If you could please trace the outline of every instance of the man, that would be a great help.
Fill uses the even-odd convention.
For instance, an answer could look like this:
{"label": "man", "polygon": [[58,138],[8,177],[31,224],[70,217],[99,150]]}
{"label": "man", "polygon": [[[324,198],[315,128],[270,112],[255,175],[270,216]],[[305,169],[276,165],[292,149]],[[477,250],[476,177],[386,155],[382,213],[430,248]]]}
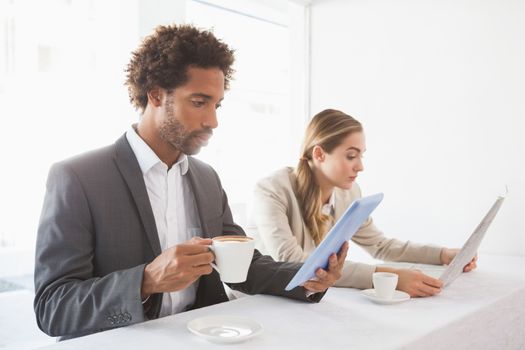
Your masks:
{"label": "man", "polygon": [[[47,334],[69,338],[127,325],[228,300],[219,276],[211,267],[214,257],[207,247],[215,235],[244,235],[243,230],[233,222],[227,199],[217,175],[211,167],[191,157],[206,145],[218,123],[216,113],[232,75],[233,51],[207,31],[200,31],[190,26],[161,26],[135,51],[127,69],[127,82],[131,103],[141,111],[141,120],[112,145],[54,164],[50,171],[36,246],[35,284],[36,292],[34,304],[38,326]],[[246,282],[229,286],[248,294],[263,293],[284,296],[307,301],[319,301],[328,287],[339,277],[347,249],[346,243],[338,254],[331,257],[328,270],[318,269],[317,278],[287,293],[283,289],[301,265],[290,263],[279,263],[255,251]]]}

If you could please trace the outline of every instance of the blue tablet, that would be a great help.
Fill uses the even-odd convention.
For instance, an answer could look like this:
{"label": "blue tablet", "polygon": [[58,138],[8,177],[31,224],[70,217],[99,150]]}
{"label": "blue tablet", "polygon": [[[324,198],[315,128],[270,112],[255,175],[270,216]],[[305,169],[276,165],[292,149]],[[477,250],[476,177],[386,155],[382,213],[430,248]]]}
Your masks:
{"label": "blue tablet", "polygon": [[321,243],[310,255],[286,287],[285,290],[289,291],[298,286],[315,277],[315,273],[318,268],[328,269],[328,259],[332,253],[338,253],[344,242],[350,240],[351,238],[372,212],[377,207],[384,197],[383,193],[379,193],[370,196],[364,197],[353,202],[335,224]]}

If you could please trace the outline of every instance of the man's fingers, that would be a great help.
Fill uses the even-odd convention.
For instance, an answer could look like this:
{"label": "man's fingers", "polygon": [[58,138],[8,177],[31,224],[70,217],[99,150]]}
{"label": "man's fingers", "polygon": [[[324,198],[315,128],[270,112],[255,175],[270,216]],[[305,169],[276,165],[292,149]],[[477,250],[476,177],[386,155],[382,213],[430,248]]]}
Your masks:
{"label": "man's fingers", "polygon": [[337,259],[340,263],[345,261],[349,249],[349,245],[348,241],[345,241],[345,242],[342,246],[338,254],[337,255]]}
{"label": "man's fingers", "polygon": [[338,266],[338,259],[336,254],[334,252],[329,258],[329,263],[328,270],[330,271],[336,269]]}
{"label": "man's fingers", "polygon": [[328,269],[326,270],[320,268],[316,270],[316,280],[310,280],[304,283],[303,287],[310,291],[315,292],[323,292],[337,280],[341,275],[341,268],[345,260],[348,249],[348,242],[345,242],[341,247],[338,254],[333,253],[329,258],[328,265]]}
{"label": "man's fingers", "polygon": [[205,265],[204,265],[196,267],[193,268],[193,272],[197,277],[202,275],[206,275],[210,274],[213,270],[212,266],[209,264]]}
{"label": "man's fingers", "polygon": [[306,282],[305,282],[303,286],[306,289],[313,292],[324,292],[327,288],[327,286],[322,283],[317,281],[310,280]]}
{"label": "man's fingers", "polygon": [[333,271],[334,269],[338,269],[344,262],[346,258],[349,247],[349,246],[348,242],[345,242],[341,247],[337,255],[334,252],[329,258],[329,264],[328,269],[329,271]]}
{"label": "man's fingers", "polygon": [[186,244],[195,245],[211,245],[212,243],[212,239],[207,238],[195,237],[191,237],[193,238],[186,242]]}
{"label": "man's fingers", "polygon": [[212,252],[208,251],[205,252],[200,254],[198,254],[188,255],[184,257],[180,257],[179,259],[185,264],[190,267],[196,267],[204,265],[209,265],[213,262],[215,258]]}
{"label": "man's fingers", "polygon": [[317,278],[321,280],[324,280],[327,276],[328,278],[328,273],[324,270],[320,268],[318,270],[317,268],[316,274]]}
{"label": "man's fingers", "polygon": [[209,252],[209,250],[208,245],[200,244],[193,244],[183,243],[185,244],[180,244],[173,247],[175,256],[190,255],[195,255],[204,253]]}

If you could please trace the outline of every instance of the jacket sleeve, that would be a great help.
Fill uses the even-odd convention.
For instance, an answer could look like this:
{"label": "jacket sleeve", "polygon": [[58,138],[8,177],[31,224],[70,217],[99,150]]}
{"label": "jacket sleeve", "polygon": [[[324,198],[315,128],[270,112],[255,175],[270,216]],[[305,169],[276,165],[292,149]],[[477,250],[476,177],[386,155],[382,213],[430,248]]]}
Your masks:
{"label": "jacket sleeve", "polygon": [[95,233],[88,201],[78,178],[70,167],[63,163],[52,166],[49,174],[44,202],[37,235],[35,267],[35,291],[34,308],[38,327],[48,335],[68,337],[86,334],[140,322],[145,320],[140,294],[144,265],[140,265],[126,270],[116,271],[100,277],[95,275]]}
{"label": "jacket sleeve", "polygon": [[374,258],[387,261],[399,261],[416,263],[435,264],[441,264],[440,256],[442,247],[426,244],[419,244],[408,241],[404,242],[396,239],[385,237],[383,233],[374,225],[373,221],[370,217],[353,237],[353,241],[370,253]]}
{"label": "jacket sleeve", "polygon": [[[355,243],[364,249],[372,256],[376,259],[387,261],[397,261],[432,264],[441,264],[440,255],[442,247],[431,245],[417,244],[409,241],[405,242],[395,239],[386,237],[375,225],[372,218],[369,217],[352,238]],[[367,264],[346,261],[343,271],[341,279],[337,281],[336,286],[342,287],[367,288],[372,288],[372,275],[375,270],[375,266]],[[361,192],[356,183],[355,188],[357,198],[361,198]]]}
{"label": "jacket sleeve", "polygon": [[[403,242],[399,240],[385,237],[381,231],[374,225],[370,217],[352,238],[353,241],[364,249],[376,259],[388,261],[397,261],[432,264],[441,264],[440,257],[441,247],[430,245],[425,245],[408,242]],[[364,289],[368,288],[372,288],[372,275],[375,271],[376,266],[362,263],[346,261],[342,272],[342,276],[335,285],[339,287],[348,287]]]}
{"label": "jacket sleeve", "polygon": [[291,229],[288,214],[289,208],[283,199],[274,191],[268,188],[272,186],[268,184],[266,180],[257,184],[254,193],[254,218],[257,226],[258,234],[268,253],[277,261],[298,262],[303,262],[307,259],[308,255],[298,242]]}
{"label": "jacket sleeve", "polygon": [[[294,299],[312,302],[319,302],[326,293],[316,293],[308,297],[306,295],[306,291],[302,286],[297,287],[290,291],[285,291],[286,286],[303,264],[299,263],[277,262],[269,256],[262,255],[259,251],[255,250],[248,273],[246,282],[235,284],[228,284],[229,287],[247,294],[265,294],[288,297]],[[222,189],[223,221],[223,234],[233,234],[246,235],[241,227],[234,223],[226,194]]]}
{"label": "jacket sleeve", "polygon": [[[351,239],[359,245],[374,257],[374,258],[387,261],[399,261],[416,263],[435,264],[441,264],[440,256],[442,248],[435,245],[421,244],[413,243],[409,241],[405,242],[395,239],[385,237],[383,233],[376,227],[370,216]],[[359,199],[362,196],[359,187],[357,187]]]}

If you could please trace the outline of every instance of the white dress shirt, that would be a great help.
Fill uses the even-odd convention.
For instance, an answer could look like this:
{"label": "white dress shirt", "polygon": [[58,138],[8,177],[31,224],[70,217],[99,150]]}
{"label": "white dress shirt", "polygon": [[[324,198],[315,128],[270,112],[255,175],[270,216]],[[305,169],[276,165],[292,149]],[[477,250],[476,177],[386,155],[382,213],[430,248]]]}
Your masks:
{"label": "white dress shirt", "polygon": [[321,209],[322,214],[334,216],[335,209],[334,211],[335,205],[335,191],[332,191],[332,193],[329,199],[328,203],[324,204]]}
{"label": "white dress shirt", "polygon": [[[136,157],[142,171],[148,195],[153,212],[162,252],[173,246],[184,242],[199,234],[201,230],[194,198],[188,178],[185,176],[188,170],[188,159],[185,154],[181,154],[177,162],[169,169],[132,127],[126,134],[127,139]],[[164,293],[159,318],[183,311],[193,304],[196,296],[197,282],[180,291]]]}

